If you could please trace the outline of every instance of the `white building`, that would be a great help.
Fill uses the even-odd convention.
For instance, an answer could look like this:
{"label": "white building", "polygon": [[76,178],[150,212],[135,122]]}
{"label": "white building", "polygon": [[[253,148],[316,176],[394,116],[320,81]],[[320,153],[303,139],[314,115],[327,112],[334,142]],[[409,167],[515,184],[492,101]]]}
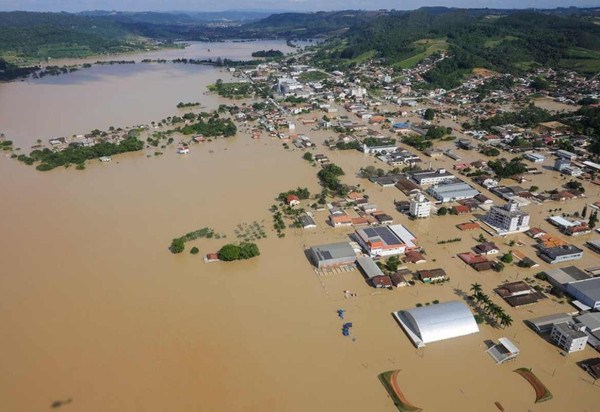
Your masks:
{"label": "white building", "polygon": [[418,193],[410,202],[410,207],[409,212],[411,216],[419,218],[425,218],[430,216],[431,210],[431,203],[422,193]]}
{"label": "white building", "polygon": [[427,171],[412,173],[411,177],[417,184],[422,185],[430,185],[439,184],[445,181],[454,180],[455,176],[444,169],[439,169],[435,171],[431,170]]}
{"label": "white building", "polygon": [[573,323],[560,323],[553,326],[551,334],[551,339],[562,349],[569,353],[584,350],[589,336],[582,330],[586,327],[582,325],[577,326]]}
{"label": "white building", "polygon": [[485,219],[486,223],[493,228],[500,234],[522,232],[529,230],[529,223],[530,215],[520,210],[517,202],[512,200],[501,207],[495,206],[491,208]]}
{"label": "white building", "polygon": [[398,311],[392,313],[417,348],[421,348],[427,344],[433,342],[467,335],[480,332],[473,315],[465,304],[459,301],[451,301],[429,306]]}

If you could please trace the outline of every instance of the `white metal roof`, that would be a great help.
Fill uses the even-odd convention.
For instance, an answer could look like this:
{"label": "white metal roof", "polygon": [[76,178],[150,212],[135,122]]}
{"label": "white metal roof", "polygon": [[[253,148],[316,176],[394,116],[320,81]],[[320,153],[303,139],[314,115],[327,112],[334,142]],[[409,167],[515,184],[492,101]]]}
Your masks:
{"label": "white metal roof", "polygon": [[401,311],[400,315],[410,329],[422,339],[424,344],[437,341],[466,335],[479,332],[478,327],[473,315],[465,304],[459,301],[451,301],[434,305],[411,309]]}

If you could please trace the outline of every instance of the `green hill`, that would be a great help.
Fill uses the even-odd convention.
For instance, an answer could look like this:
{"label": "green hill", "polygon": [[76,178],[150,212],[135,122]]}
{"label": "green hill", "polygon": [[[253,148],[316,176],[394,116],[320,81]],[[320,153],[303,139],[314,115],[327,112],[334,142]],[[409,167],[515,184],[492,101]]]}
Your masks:
{"label": "green hill", "polygon": [[600,26],[586,14],[563,15],[528,11],[497,11],[470,9],[423,8],[412,12],[390,13],[358,26],[354,26],[327,50],[316,57],[326,64],[350,64],[359,56],[370,55],[382,58],[399,68],[410,68],[434,53],[449,50],[449,56],[424,76],[434,86],[451,88],[459,84],[463,76],[477,66],[500,72],[519,73],[525,69],[539,65],[570,68],[589,73],[597,72],[600,65]]}
{"label": "green hill", "polygon": [[47,58],[80,57],[94,54],[123,52],[142,49],[145,45],[145,41],[117,23],[101,18],[95,18],[66,13],[0,12],[0,56],[10,62],[22,64]]}

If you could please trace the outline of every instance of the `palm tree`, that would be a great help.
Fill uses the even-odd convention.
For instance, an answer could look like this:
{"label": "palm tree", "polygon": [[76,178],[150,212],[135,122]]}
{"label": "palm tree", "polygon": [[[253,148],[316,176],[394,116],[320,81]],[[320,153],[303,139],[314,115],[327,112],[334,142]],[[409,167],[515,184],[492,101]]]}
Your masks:
{"label": "palm tree", "polygon": [[482,288],[481,284],[475,283],[473,284],[471,284],[470,291],[472,291],[474,296],[482,292]]}
{"label": "palm tree", "polygon": [[512,325],[513,321],[513,320],[510,316],[510,315],[503,313],[503,315],[501,318],[501,323],[503,326],[504,327],[509,327]]}

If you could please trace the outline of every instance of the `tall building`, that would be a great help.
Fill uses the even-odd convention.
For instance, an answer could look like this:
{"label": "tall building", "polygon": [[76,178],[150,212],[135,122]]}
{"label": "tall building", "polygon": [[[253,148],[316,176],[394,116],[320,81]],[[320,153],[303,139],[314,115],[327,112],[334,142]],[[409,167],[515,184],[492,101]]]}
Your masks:
{"label": "tall building", "polygon": [[529,223],[530,215],[520,210],[519,206],[515,201],[511,200],[502,207],[495,206],[491,208],[485,219],[485,222],[492,227],[499,233],[523,232],[529,230]]}
{"label": "tall building", "polygon": [[410,207],[409,212],[411,216],[419,218],[429,217],[431,212],[431,203],[422,193],[418,193],[410,202]]}
{"label": "tall building", "polygon": [[588,335],[580,329],[582,326],[579,327],[572,323],[560,323],[553,326],[551,334],[551,339],[562,349],[569,353],[584,350],[588,339]]}

